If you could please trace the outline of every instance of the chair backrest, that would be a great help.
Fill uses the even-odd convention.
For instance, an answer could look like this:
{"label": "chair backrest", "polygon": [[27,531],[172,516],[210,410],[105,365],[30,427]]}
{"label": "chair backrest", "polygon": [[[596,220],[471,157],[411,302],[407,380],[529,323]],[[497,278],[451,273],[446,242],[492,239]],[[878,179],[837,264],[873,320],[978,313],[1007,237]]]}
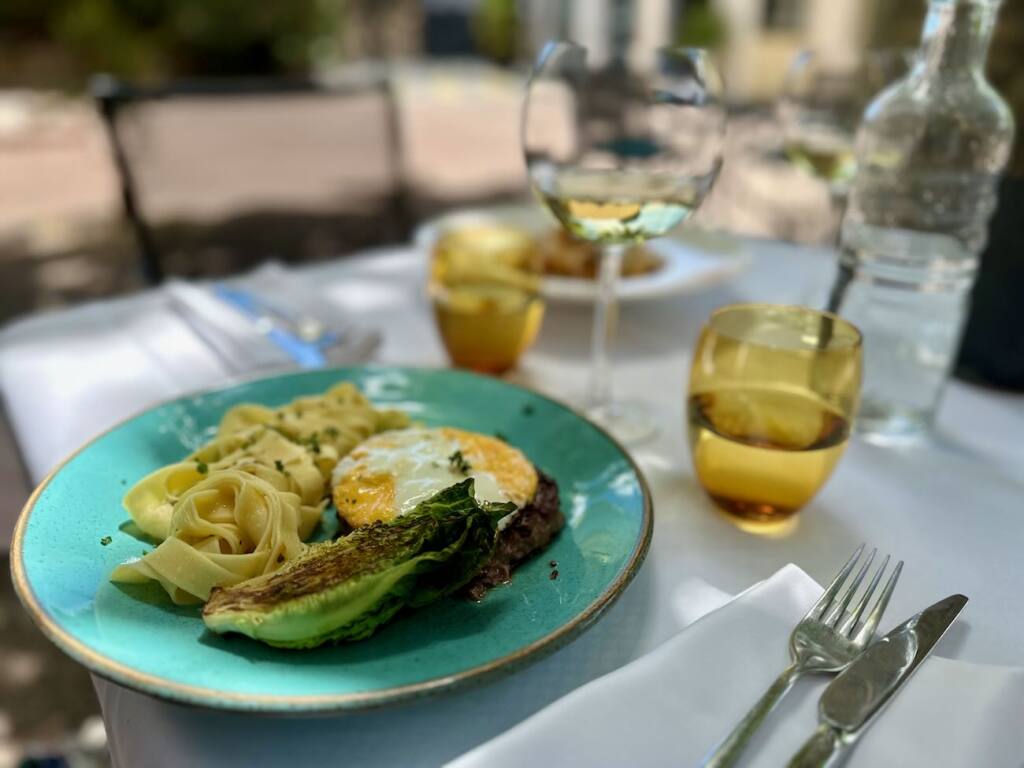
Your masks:
{"label": "chair backrest", "polygon": [[390,84],[385,75],[366,75],[331,84],[306,80],[178,82],[157,87],[138,87],[105,77],[94,78],[93,91],[106,124],[121,182],[125,211],[137,237],[144,275],[153,283],[170,273],[192,276],[227,273],[271,257],[292,261],[319,258],[402,238],[407,234],[398,115]]}

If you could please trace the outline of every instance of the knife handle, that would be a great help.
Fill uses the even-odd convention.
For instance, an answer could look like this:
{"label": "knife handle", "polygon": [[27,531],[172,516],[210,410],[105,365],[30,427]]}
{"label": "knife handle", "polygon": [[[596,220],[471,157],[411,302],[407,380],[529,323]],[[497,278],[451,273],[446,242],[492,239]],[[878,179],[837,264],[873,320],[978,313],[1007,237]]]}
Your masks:
{"label": "knife handle", "polygon": [[793,757],[788,764],[788,768],[834,768],[842,764],[845,760],[847,745],[839,731],[829,725],[821,724],[803,746]]}

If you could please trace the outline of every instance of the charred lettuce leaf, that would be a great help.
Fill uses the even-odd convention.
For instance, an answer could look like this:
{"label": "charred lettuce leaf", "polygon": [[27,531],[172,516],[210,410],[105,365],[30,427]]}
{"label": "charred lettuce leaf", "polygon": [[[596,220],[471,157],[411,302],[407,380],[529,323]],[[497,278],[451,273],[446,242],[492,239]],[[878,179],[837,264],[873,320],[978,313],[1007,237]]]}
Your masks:
{"label": "charred lettuce leaf", "polygon": [[238,632],[276,647],[309,648],[328,642],[352,641],[367,638],[402,609],[422,607],[464,586],[492,554],[498,520],[516,509],[515,504],[479,504],[474,497],[473,479],[467,479],[420,503],[414,511],[390,523],[375,523],[332,542],[312,545],[306,553],[286,563],[278,571],[229,587],[214,590],[202,613],[206,626],[217,633]]}

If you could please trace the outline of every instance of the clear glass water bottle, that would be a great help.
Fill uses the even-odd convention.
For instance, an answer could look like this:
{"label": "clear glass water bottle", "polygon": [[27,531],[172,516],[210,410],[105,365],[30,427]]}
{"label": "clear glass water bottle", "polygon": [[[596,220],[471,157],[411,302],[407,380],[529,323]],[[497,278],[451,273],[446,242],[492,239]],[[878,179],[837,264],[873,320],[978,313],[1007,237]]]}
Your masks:
{"label": "clear glass water bottle", "polygon": [[858,428],[865,437],[880,442],[910,442],[928,433],[962,333],[969,295],[995,204],[997,178],[1007,162],[1013,138],[1013,121],[1010,109],[984,78],[984,64],[1000,0],[930,0],[921,46],[911,72],[878,95],[866,109],[856,140],[857,170],[842,227],[839,271],[828,306],[856,324],[864,335],[864,381]]}

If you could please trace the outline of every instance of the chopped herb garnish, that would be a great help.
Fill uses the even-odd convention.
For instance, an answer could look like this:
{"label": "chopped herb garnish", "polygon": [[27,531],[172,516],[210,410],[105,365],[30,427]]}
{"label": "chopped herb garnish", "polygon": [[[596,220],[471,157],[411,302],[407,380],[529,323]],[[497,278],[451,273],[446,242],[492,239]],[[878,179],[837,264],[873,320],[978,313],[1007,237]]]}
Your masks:
{"label": "chopped herb garnish", "polygon": [[533,415],[535,411],[533,404],[526,404],[522,407],[521,412],[523,416],[528,417]]}
{"label": "chopped herb garnish", "polygon": [[556,569],[550,572],[549,577],[550,580],[555,580],[557,579],[559,575],[559,571]]}
{"label": "chopped herb garnish", "polygon": [[503,442],[508,443],[509,441],[507,437],[504,433],[499,432],[495,432],[494,435],[495,438]]}
{"label": "chopped herb garnish", "polygon": [[278,411],[275,415],[278,420],[282,420],[286,417],[283,411]]}
{"label": "chopped herb garnish", "polygon": [[120,485],[124,486],[128,483],[127,482],[125,479],[120,480]]}
{"label": "chopped herb garnish", "polygon": [[275,459],[274,462],[275,468],[280,472],[284,472],[285,468],[283,462],[279,459]]}
{"label": "chopped herb garnish", "polygon": [[108,546],[112,541],[112,537],[108,535],[109,536],[105,536],[100,539],[100,544],[103,546]]}
{"label": "chopped herb garnish", "polygon": [[328,426],[324,429],[324,433],[328,436],[334,438],[339,435],[339,431],[336,427],[332,426]]}
{"label": "chopped herb garnish", "polygon": [[452,469],[464,475],[468,475],[472,468],[468,461],[465,458],[460,450],[457,450],[447,457]]}
{"label": "chopped herb garnish", "polygon": [[552,568],[556,568],[557,566],[557,561],[553,560],[549,561],[549,566]]}
{"label": "chopped herb garnish", "polygon": [[206,474],[208,471],[208,466],[205,462],[197,461],[196,470],[201,474]]}
{"label": "chopped herb garnish", "polygon": [[297,438],[297,442],[308,447],[313,453],[318,454],[322,451],[319,442],[319,436],[317,432],[313,432],[309,436]]}

